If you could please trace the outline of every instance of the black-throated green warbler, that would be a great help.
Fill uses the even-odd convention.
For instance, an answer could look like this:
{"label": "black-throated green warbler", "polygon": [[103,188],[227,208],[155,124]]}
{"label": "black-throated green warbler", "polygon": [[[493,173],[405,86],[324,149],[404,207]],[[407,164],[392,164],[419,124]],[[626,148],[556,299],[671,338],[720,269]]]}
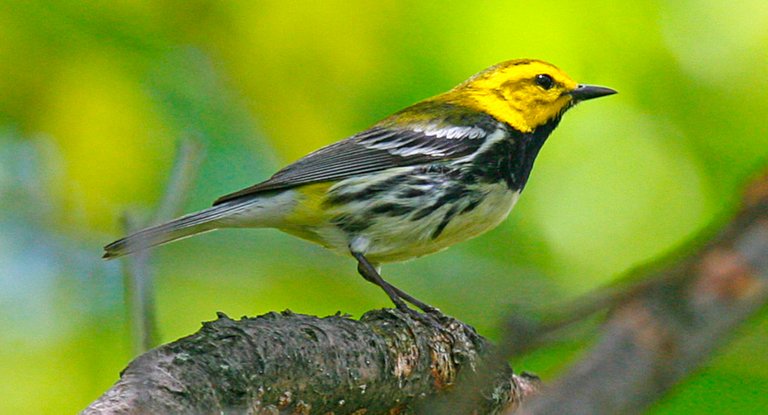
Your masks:
{"label": "black-throated green warbler", "polygon": [[538,152],[565,112],[578,102],[616,93],[610,88],[578,84],[558,68],[540,60],[512,60],[488,68],[447,92],[417,103],[388,117],[366,130],[316,151],[279,171],[266,181],[219,198],[212,207],[136,233],[106,246],[104,257],[111,258],[218,228],[272,227],[317,243],[337,252],[356,257],[360,274],[367,280],[380,286],[399,309],[407,309],[405,300],[427,312],[434,309],[383,280],[377,266],[385,262],[402,261],[439,251],[492,229],[505,219],[525,186]]}

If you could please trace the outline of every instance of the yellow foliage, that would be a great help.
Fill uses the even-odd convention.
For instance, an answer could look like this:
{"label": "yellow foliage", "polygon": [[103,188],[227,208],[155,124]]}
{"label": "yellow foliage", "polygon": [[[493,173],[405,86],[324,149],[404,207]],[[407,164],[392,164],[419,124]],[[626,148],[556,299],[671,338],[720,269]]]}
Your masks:
{"label": "yellow foliage", "polygon": [[148,202],[147,187],[157,187],[168,170],[173,147],[173,138],[142,87],[127,71],[117,65],[115,56],[90,54],[76,57],[61,72],[50,95],[50,100],[39,124],[41,131],[52,136],[60,150],[64,164],[60,182],[48,182],[52,196],[62,199],[65,210],[62,214],[70,219],[75,218],[90,226],[104,230],[114,226],[120,211],[130,204]]}
{"label": "yellow foliage", "polygon": [[365,92],[377,74],[390,70],[385,58],[381,56],[383,39],[370,26],[387,26],[386,4],[376,5],[382,8],[377,14],[367,14],[341,1],[336,8],[326,2],[306,2],[290,3],[275,1],[250,2],[231,9],[230,36],[215,41],[215,45],[226,56],[225,62],[235,82],[250,98],[249,103],[259,118],[260,126],[285,161],[292,161],[315,149],[352,133],[364,126],[353,125],[355,105],[354,98]]}

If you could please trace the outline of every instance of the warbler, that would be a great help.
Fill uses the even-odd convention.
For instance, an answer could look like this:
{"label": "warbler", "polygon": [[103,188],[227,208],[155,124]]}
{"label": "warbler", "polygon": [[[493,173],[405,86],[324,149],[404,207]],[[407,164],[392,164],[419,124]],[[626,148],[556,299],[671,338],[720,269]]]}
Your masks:
{"label": "warbler", "polygon": [[221,197],[211,207],[141,231],[107,245],[104,258],[113,258],[143,249],[220,228],[276,228],[356,259],[359,273],[367,280],[381,287],[398,309],[411,311],[406,301],[428,313],[436,310],[385,281],[380,274],[380,264],[407,260],[440,251],[452,245],[479,235],[495,227],[507,217],[526,185],[537,154],[566,111],[579,102],[617,93],[611,88],[578,84],[558,68],[541,60],[519,59],[504,62],[483,70],[449,91],[417,103],[391,115],[364,131],[313,152],[284,168],[265,181]]}

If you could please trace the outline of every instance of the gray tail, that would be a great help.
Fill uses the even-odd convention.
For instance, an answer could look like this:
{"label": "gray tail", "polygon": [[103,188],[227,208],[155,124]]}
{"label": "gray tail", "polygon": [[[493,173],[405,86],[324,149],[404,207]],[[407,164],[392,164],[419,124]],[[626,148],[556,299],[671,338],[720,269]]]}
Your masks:
{"label": "gray tail", "polygon": [[232,211],[243,206],[236,204],[222,204],[197,212],[189,214],[163,224],[141,230],[105,246],[103,258],[111,259],[184,238],[219,228],[221,224],[218,220],[227,217]]}

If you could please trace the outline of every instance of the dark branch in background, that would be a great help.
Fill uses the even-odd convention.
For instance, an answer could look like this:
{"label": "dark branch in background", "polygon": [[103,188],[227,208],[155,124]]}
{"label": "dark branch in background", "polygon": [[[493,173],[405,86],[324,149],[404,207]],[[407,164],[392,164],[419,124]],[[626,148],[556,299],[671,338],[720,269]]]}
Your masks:
{"label": "dark branch in background", "polygon": [[[735,327],[768,302],[768,177],[763,177],[746,192],[744,207],[728,227],[701,250],[644,280],[600,291],[540,324],[523,322],[498,349],[492,347],[470,327],[446,316],[436,324],[393,310],[371,311],[358,322],[339,315],[322,319],[287,313],[234,321],[222,316],[194,335],[160,347],[137,358],[122,374],[119,382],[85,410],[84,414],[200,413],[297,414],[394,414],[417,413],[452,414],[628,414],[641,412],[709,357]],[[507,356],[542,343],[562,329],[604,308],[610,311],[597,344],[591,352],[537,396],[538,383],[535,377],[513,374],[507,365],[497,364]]]}
{"label": "dark branch in background", "polygon": [[[154,278],[149,266],[150,250],[143,250],[135,253],[132,257],[124,262],[123,280],[126,294],[126,299],[129,309],[132,337],[134,341],[134,351],[137,355],[157,346],[159,337],[156,322],[154,296]],[[167,221],[180,214],[184,203],[194,183],[202,157],[203,147],[199,142],[191,139],[182,139],[178,145],[171,175],[165,190],[163,198],[152,220],[144,224],[139,224],[129,214],[124,214],[123,221],[123,227],[126,234],[130,234],[146,226]]]}
{"label": "dark branch in background", "polygon": [[749,187],[744,198],[744,208],[723,232],[697,253],[668,270],[661,272],[626,293],[622,301],[613,307],[596,346],[560,378],[551,384],[541,396],[527,403],[518,411],[509,410],[506,414],[625,414],[640,413],[711,356],[716,347],[724,343],[736,327],[768,304],[768,176],[763,176]]}
{"label": "dark branch in background", "polygon": [[[553,392],[548,388],[539,402],[551,402],[546,406],[531,406],[530,412],[514,413],[567,414],[626,414],[642,411],[710,355],[713,350],[734,327],[768,301],[768,191],[768,175],[755,181],[746,192],[741,212],[724,231],[705,247],[674,263],[666,269],[652,273],[635,272],[615,284],[595,291],[562,306],[540,311],[517,313],[507,321],[504,337],[485,362],[492,370],[479,370],[456,388],[461,391],[433,404],[429,414],[470,413],[482,395],[483,385],[493,384],[493,368],[515,356],[565,338],[568,330],[599,312],[611,311],[612,317],[606,325],[601,346],[595,350],[592,360],[579,363],[572,373],[567,374],[555,385],[567,385]],[[650,362],[661,367],[642,366],[640,357],[626,351],[628,339],[621,339],[613,329],[617,323],[627,324],[620,316],[641,318],[637,310],[620,313],[637,302],[639,298],[653,298],[648,308],[666,320],[654,322],[676,338],[656,339],[660,344],[671,345],[672,351],[663,351],[671,356],[654,356],[662,360]],[[712,298],[691,298],[692,284],[711,284],[700,272],[718,273],[713,267],[732,267],[733,258],[721,256],[722,252],[734,249],[739,246],[739,261],[754,265],[749,285],[761,285],[763,292],[758,294],[751,290],[745,291],[741,301],[727,304],[718,303]],[[717,288],[726,296],[743,288],[744,275],[722,274]],[[664,371],[670,362],[680,363],[681,358],[689,364],[670,373]],[[635,367],[645,378],[633,378],[627,371],[632,368],[627,362],[638,363],[641,367]],[[588,364],[596,364],[587,376],[574,375]],[[618,388],[620,382],[627,382],[638,390]],[[692,302],[681,316],[680,312],[687,302]],[[572,406],[565,405],[557,399],[567,400]],[[629,334],[639,334],[631,330]]]}
{"label": "dark branch in background", "polygon": [[[342,315],[320,318],[287,312],[233,321],[221,313],[216,321],[205,323],[199,332],[151,351],[134,360],[122,374],[119,382],[86,409],[82,414],[220,414],[413,414],[420,405],[429,404],[433,396],[450,394],[458,378],[481,366],[481,359],[489,353],[489,344],[470,327],[449,317],[441,317],[438,321],[414,320],[410,314],[386,309],[368,312],[358,322]],[[484,391],[484,397],[474,409],[480,414],[494,414],[517,407],[523,398],[538,389],[538,379],[528,375],[517,375],[507,366],[495,373],[493,385]]]}

